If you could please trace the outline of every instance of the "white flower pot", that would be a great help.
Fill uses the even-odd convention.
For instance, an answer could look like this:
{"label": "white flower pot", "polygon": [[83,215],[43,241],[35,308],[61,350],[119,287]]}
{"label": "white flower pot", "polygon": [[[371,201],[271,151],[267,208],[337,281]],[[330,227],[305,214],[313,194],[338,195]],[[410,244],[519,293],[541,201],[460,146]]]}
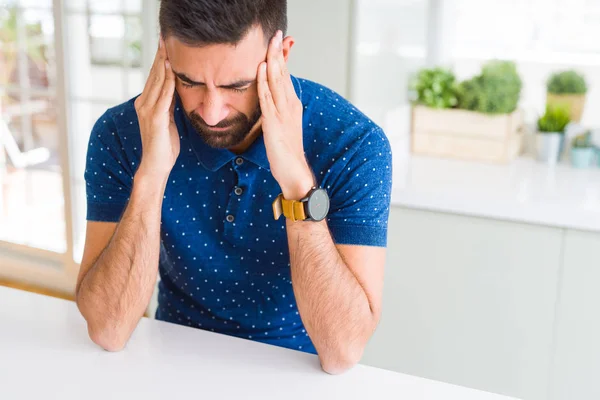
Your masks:
{"label": "white flower pot", "polygon": [[543,132],[545,133],[538,132],[536,136],[537,156],[537,160],[553,166],[558,163],[563,148],[564,140],[564,134],[557,132]]}

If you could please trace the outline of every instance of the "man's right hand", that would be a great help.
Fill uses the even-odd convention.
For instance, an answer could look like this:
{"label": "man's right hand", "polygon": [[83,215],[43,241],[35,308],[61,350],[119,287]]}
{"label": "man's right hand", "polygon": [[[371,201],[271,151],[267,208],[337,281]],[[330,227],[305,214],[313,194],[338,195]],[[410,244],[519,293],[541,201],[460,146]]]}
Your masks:
{"label": "man's right hand", "polygon": [[166,180],[175,163],[180,151],[180,143],[177,129],[174,119],[173,108],[174,110],[175,77],[168,60],[164,42],[161,38],[154,62],[142,93],[135,101],[135,108],[138,116],[143,150],[141,163],[138,170],[139,174],[147,175]]}

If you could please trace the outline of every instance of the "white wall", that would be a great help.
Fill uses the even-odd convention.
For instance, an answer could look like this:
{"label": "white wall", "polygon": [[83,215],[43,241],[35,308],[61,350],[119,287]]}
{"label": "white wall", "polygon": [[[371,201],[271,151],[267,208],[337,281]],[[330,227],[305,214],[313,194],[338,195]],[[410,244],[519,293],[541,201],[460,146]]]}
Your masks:
{"label": "white wall", "polygon": [[348,96],[348,82],[349,72],[348,67],[351,8],[352,0],[288,0],[288,35],[295,37],[295,44],[290,55],[289,64],[290,72],[295,75],[318,82],[337,92],[344,97]]}

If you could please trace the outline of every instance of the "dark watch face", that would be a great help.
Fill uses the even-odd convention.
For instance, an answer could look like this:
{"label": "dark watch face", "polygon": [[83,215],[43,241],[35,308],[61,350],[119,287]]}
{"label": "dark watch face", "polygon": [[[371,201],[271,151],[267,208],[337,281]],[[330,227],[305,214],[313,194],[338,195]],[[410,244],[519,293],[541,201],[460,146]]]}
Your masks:
{"label": "dark watch face", "polygon": [[308,201],[308,208],[309,216],[313,219],[317,221],[323,220],[327,216],[329,209],[329,197],[324,189],[316,189],[310,197]]}

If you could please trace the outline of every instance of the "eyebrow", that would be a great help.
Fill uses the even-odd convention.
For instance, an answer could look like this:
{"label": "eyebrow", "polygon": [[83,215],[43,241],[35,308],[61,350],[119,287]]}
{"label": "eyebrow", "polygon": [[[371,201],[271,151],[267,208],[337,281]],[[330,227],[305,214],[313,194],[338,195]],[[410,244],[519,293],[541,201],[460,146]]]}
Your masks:
{"label": "eyebrow", "polygon": [[[242,79],[226,85],[219,85],[218,87],[226,89],[232,89],[244,87],[255,82],[255,79]],[[182,81],[188,84],[198,86],[206,86],[205,82],[198,82],[193,80],[188,77],[183,73],[173,71],[176,76]]]}

